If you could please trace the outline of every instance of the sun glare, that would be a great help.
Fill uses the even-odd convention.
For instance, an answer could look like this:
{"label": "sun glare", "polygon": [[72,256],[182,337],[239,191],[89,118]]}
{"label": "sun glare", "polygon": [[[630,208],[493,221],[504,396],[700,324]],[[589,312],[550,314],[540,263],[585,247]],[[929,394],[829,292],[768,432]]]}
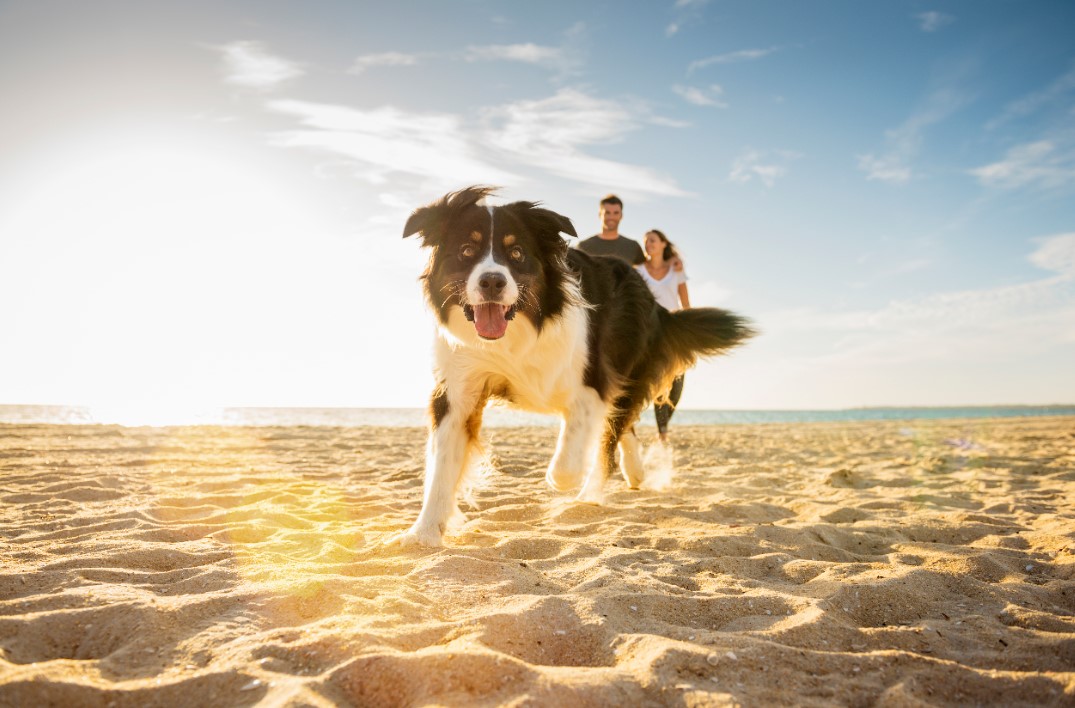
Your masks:
{"label": "sun glare", "polygon": [[224,346],[258,353],[272,336],[271,312],[280,310],[281,283],[295,284],[288,270],[296,259],[287,246],[316,228],[316,213],[257,164],[210,141],[179,135],[107,140],[54,153],[27,169],[17,204],[0,207],[0,232],[19,235],[0,244],[0,276],[8,281],[0,291],[31,302],[39,316],[14,319],[17,333],[48,354],[19,362],[35,380],[51,381],[57,402],[90,406],[99,421],[132,424],[183,422],[208,414],[228,401],[216,400],[230,373],[217,356]]}

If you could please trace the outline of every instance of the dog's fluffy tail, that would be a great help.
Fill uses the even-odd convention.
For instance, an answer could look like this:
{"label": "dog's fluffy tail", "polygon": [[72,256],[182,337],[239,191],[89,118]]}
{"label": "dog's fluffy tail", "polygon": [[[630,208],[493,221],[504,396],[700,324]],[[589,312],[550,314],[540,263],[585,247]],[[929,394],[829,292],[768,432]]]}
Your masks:
{"label": "dog's fluffy tail", "polygon": [[756,334],[748,319],[719,308],[694,308],[673,312],[659,308],[661,323],[661,349],[667,366],[653,394],[659,401],[669,389],[672,380],[695,364],[697,360],[721,354],[741,344]]}
{"label": "dog's fluffy tail", "polygon": [[661,313],[667,315],[662,323],[665,343],[679,355],[696,358],[703,358],[720,354],[740,344],[756,334],[747,319],[725,310],[716,308],[695,308],[678,311]]}

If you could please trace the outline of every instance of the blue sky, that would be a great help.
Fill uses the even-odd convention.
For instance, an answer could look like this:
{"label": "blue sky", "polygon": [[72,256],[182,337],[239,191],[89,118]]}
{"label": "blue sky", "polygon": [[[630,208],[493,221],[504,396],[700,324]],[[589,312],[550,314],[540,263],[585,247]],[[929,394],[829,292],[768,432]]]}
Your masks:
{"label": "blue sky", "polygon": [[629,7],[614,2],[0,3],[0,302],[0,402],[73,404],[179,412],[223,405],[421,406],[426,401],[431,328],[415,280],[424,255],[399,233],[410,210],[472,182],[502,186],[501,198],[538,200],[573,219],[581,235],[597,231],[597,199],[614,191],[626,201],[622,233],[637,238],[656,226],[685,253],[693,304],[726,307],[755,318],[763,335],[730,357],[701,365],[689,375],[682,406],[693,408],[826,408],[861,406],[1073,402],[1075,396],[1075,5],[1069,2],[651,2]]}

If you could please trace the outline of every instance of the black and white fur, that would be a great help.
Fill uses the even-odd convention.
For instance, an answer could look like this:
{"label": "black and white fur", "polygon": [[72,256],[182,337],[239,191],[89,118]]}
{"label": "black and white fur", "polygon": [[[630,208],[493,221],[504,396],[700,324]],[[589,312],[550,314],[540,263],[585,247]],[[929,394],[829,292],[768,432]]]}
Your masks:
{"label": "black and white fur", "polygon": [[435,387],[430,404],[432,423],[428,444],[423,506],[415,524],[397,539],[402,544],[440,545],[450,518],[460,514],[456,501],[465,471],[479,455],[479,433],[485,404],[493,398],[527,410],[560,415],[564,423],[545,480],[556,491],[580,490],[579,500],[598,501],[604,481],[617,468],[617,447],[620,452],[619,467],[629,487],[638,488],[646,478],[633,425],[650,401],[666,392],[672,379],[700,357],[724,352],[753,334],[744,319],[720,309],[700,308],[671,313],[657,304],[641,277],[625,262],[569,249],[561,234],[577,235],[569,219],[527,201],[492,207],[483,206],[492,188],[469,187],[415,211],[405,224],[404,237],[420,232],[423,246],[431,249],[429,264],[421,279],[438,327],[434,356]]}

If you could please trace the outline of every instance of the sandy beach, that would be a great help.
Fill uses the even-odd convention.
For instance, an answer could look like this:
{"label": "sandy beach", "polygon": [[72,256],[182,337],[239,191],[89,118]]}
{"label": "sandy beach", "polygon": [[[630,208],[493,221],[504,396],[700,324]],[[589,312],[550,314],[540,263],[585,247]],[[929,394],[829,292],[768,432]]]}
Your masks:
{"label": "sandy beach", "polygon": [[543,475],[557,434],[553,428],[488,429],[489,470],[466,512],[468,519],[439,550],[390,548],[383,542],[411,524],[420,506],[425,431],[417,428],[0,426],[0,706],[264,706],[531,705],[563,706],[842,705],[1075,705],[1075,418],[1026,418],[1001,420],[692,427],[675,429],[674,472],[666,490],[628,491],[620,478],[608,481],[604,506],[577,504],[544,488]]}

